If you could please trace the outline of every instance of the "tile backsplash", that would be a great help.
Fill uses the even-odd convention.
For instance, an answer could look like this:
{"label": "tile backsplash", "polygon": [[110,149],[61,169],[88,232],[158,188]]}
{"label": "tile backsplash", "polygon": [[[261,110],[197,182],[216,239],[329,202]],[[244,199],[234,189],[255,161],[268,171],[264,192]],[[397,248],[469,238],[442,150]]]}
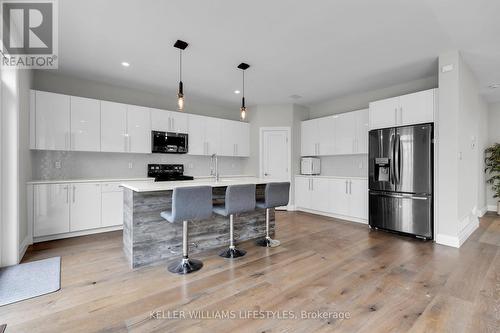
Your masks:
{"label": "tile backsplash", "polygon": [[[32,155],[32,180],[55,180],[87,178],[117,178],[146,177],[148,163],[183,164],[185,168],[185,174],[195,176],[205,176],[210,174],[210,157],[172,154],[140,154],[118,153],[51,151],[33,151]],[[225,157],[219,157],[219,170],[222,175],[238,175],[243,174],[247,158]]]}

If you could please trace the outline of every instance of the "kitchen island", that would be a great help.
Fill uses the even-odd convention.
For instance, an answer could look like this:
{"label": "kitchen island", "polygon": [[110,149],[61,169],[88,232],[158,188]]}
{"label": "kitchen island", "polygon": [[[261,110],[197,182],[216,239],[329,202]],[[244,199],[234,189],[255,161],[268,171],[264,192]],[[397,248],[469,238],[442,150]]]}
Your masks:
{"label": "kitchen island", "polygon": [[[182,249],[182,223],[169,223],[160,216],[161,211],[170,210],[173,190],[178,187],[195,186],[211,186],[213,190],[213,200],[214,204],[224,203],[225,190],[228,185],[251,184],[256,184],[256,194],[257,200],[264,198],[265,185],[273,180],[250,177],[242,177],[240,178],[222,178],[218,181],[211,179],[199,179],[183,181],[121,183],[124,193],[123,249],[131,267],[135,268],[161,262],[180,257]],[[215,214],[209,219],[189,223],[189,253],[193,254],[210,249],[227,247],[229,243],[229,219]],[[265,237],[265,210],[256,209],[252,212],[237,215],[234,222],[235,242]],[[270,235],[274,236],[274,208],[270,212]]]}

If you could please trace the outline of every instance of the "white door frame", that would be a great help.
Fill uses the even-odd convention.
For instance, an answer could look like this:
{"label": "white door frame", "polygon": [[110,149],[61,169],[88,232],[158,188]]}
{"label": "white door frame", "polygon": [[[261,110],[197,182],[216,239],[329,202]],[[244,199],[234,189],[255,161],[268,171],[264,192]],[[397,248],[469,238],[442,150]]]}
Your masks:
{"label": "white door frame", "polygon": [[286,131],[288,140],[287,139],[288,159],[288,167],[289,181],[291,182],[292,173],[291,166],[291,127],[260,127],[259,130],[259,177],[262,178],[264,173],[263,166],[263,135],[264,131]]}

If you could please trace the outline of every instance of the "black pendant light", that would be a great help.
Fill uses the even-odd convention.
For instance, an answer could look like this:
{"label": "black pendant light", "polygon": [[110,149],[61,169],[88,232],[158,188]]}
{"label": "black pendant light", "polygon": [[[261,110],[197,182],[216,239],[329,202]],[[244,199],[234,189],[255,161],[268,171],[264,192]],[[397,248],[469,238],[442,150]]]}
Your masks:
{"label": "black pendant light", "polygon": [[183,111],[184,107],[184,95],[183,91],[182,72],[182,51],[188,46],[187,42],[181,40],[177,40],[174,44],[174,47],[179,49],[179,85],[177,97],[178,99],[178,109],[179,111]]}
{"label": "black pendant light", "polygon": [[249,68],[251,66],[245,63],[242,63],[238,65],[237,68],[242,70],[242,101],[240,109],[240,116],[241,120],[245,120],[247,111],[245,104],[245,70]]}

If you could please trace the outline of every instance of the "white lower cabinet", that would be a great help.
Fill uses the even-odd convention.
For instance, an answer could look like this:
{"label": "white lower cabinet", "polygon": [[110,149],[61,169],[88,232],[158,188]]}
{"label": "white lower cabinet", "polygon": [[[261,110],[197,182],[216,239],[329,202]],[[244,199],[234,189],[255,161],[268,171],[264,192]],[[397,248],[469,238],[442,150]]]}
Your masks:
{"label": "white lower cabinet", "polygon": [[324,177],[317,177],[297,176],[295,179],[295,203],[298,210],[309,210],[322,214],[338,216],[347,219],[351,218],[356,221],[361,222],[366,221],[368,217],[368,183],[366,179],[356,178]]}
{"label": "white lower cabinet", "polygon": [[33,215],[34,223],[33,230],[33,234],[35,237],[69,232],[69,190],[70,184],[41,184],[39,185],[35,185],[33,191],[33,206],[34,204]]}
{"label": "white lower cabinet", "polygon": [[101,226],[101,183],[79,183],[70,185],[71,192],[70,215],[70,232],[78,231],[97,228]]}
{"label": "white lower cabinet", "polygon": [[123,189],[119,187],[119,183],[110,183],[102,185],[101,210],[101,226],[104,227],[114,226],[118,226],[123,224]]}

